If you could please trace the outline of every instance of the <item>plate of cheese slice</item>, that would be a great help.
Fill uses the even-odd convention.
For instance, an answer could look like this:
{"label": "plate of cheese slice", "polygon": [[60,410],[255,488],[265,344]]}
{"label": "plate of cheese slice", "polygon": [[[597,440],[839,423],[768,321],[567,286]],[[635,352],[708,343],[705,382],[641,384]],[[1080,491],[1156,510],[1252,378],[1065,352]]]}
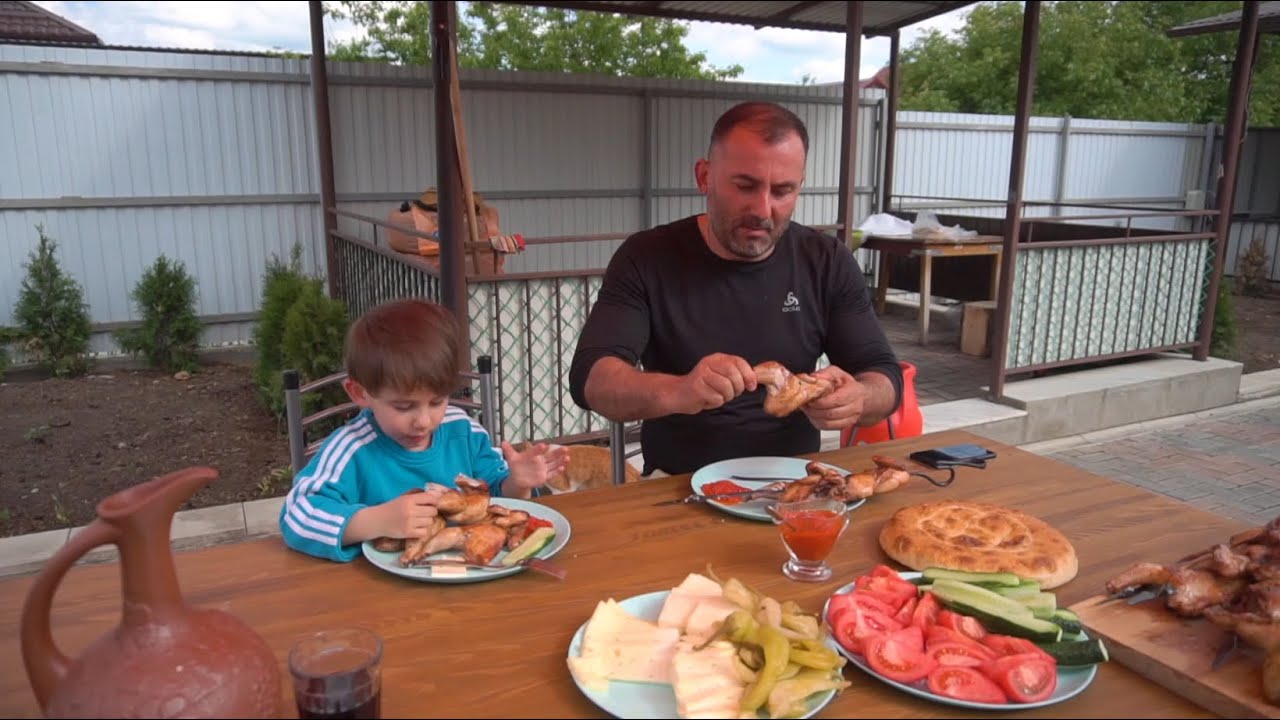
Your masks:
{"label": "plate of cheese slice", "polygon": [[[738,647],[725,639],[712,639],[719,624],[739,607],[725,597],[718,582],[694,573],[672,590],[641,594],[617,601],[612,598],[598,602],[592,616],[576,630],[568,649],[567,664],[576,685],[593,703],[617,718],[707,718],[746,717],[739,708],[749,685],[737,665]],[[835,685],[848,685],[836,669],[825,689],[797,698],[788,717],[811,718],[837,695]],[[771,718],[767,703],[756,712],[758,718]]]}

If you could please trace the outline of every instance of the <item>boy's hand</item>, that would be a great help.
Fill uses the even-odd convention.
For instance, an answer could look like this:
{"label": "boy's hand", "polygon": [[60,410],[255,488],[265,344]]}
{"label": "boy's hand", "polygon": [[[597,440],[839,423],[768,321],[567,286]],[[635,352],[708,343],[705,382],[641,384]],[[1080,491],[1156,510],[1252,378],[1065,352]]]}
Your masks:
{"label": "boy's hand", "polygon": [[509,442],[504,440],[502,444],[503,454],[510,469],[509,477],[504,482],[503,494],[515,497],[529,497],[533,489],[540,487],[546,483],[549,478],[563,470],[568,458],[568,449],[560,445],[553,449],[544,443],[532,445],[522,452],[517,452]]}
{"label": "boy's hand", "polygon": [[397,538],[416,538],[424,536],[433,526],[438,512],[436,505],[441,498],[441,489],[437,486],[432,486],[424,491],[404,494],[380,506],[384,511],[383,520],[384,526],[382,536]]}

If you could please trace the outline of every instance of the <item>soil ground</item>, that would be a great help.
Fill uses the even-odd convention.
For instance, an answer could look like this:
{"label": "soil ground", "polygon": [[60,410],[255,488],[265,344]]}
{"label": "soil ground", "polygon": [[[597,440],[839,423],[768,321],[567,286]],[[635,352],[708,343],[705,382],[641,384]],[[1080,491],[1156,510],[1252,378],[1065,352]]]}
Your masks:
{"label": "soil ground", "polygon": [[[10,382],[0,383],[0,537],[82,525],[94,519],[96,503],[114,492],[159,475],[193,465],[213,466],[221,477],[192,497],[181,509],[199,508],[283,495],[289,488],[287,439],[282,426],[254,395],[251,366],[241,363],[209,363],[187,381],[159,371],[100,366],[91,375],[74,379],[22,379],[31,373],[11,373]],[[1280,367],[1280,297],[1253,298],[1233,296],[1238,333],[1238,356],[1247,374]]]}

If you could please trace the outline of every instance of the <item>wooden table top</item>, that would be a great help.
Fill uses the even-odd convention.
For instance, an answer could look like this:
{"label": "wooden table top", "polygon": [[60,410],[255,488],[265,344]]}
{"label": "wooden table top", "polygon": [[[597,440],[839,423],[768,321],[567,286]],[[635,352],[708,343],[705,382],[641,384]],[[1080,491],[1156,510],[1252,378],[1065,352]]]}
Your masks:
{"label": "wooden table top", "polygon": [[[453,585],[417,582],[383,572],[362,559],[346,565],[312,558],[287,549],[278,536],[177,554],[179,583],[189,603],[231,611],[260,632],[279,657],[287,717],[294,713],[285,660],[291,642],[310,630],[360,623],[376,629],[385,640],[383,717],[609,717],[576,687],[564,662],[570,640],[601,600],[670,589],[690,573],[712,568],[721,578],[736,577],[779,600],[792,599],[814,612],[834,590],[887,558],[876,543],[879,529],[902,506],[948,497],[995,503],[1029,512],[1061,530],[1075,546],[1080,560],[1079,576],[1056,591],[1063,606],[1100,594],[1106,579],[1136,560],[1167,562],[1220,541],[1246,526],[1146,491],[959,430],[813,455],[850,470],[869,467],[872,453],[904,457],[913,450],[962,442],[979,442],[1000,454],[985,470],[959,468],[955,484],[941,489],[916,479],[893,493],[873,497],[856,511],[831,560],[837,575],[827,584],[791,582],[780,573],[786,555],[773,525],[730,516],[711,507],[652,504],[689,493],[688,475],[546,498],[572,523],[572,537],[554,560],[569,572],[564,582],[531,571],[489,582]],[[1101,666],[1093,685],[1074,699],[1041,709],[1007,712],[1013,717],[1210,717],[1209,713],[1112,661]],[[71,657],[120,621],[119,568],[114,562],[73,567],[61,585],[52,610],[55,642]],[[962,717],[972,712],[905,694],[847,664],[844,675],[853,685],[820,712],[819,717]],[[7,672],[0,673],[0,717],[40,717],[20,657],[18,621],[32,575],[0,581],[0,630]]]}

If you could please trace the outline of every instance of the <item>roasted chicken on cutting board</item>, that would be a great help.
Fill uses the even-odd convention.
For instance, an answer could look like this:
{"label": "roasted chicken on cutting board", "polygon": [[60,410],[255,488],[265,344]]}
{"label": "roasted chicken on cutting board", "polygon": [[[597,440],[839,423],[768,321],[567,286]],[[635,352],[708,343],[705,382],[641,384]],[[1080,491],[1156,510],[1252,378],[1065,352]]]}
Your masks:
{"label": "roasted chicken on cutting board", "polygon": [[[444,489],[441,497],[436,506],[439,513],[431,529],[421,537],[408,539],[379,538],[373,542],[374,548],[384,552],[401,552],[400,561],[402,566],[408,567],[433,554],[449,550],[461,550],[466,563],[489,564],[504,547],[509,550],[518,546],[530,533],[528,512],[491,504],[489,488],[485,483],[460,475],[455,481],[458,487]],[[407,493],[417,493],[425,490],[414,488]]]}
{"label": "roasted chicken on cutting board", "polygon": [[1226,542],[1189,556],[1170,566],[1144,562],[1135,564],[1106,583],[1106,591],[1113,596],[1124,597],[1146,588],[1158,588],[1165,594],[1167,607],[1179,616],[1191,618],[1201,617],[1236,634],[1239,640],[1263,650],[1267,655],[1263,677],[1264,693],[1269,703],[1280,704],[1280,620],[1280,516],[1263,526],[1237,534]]}

